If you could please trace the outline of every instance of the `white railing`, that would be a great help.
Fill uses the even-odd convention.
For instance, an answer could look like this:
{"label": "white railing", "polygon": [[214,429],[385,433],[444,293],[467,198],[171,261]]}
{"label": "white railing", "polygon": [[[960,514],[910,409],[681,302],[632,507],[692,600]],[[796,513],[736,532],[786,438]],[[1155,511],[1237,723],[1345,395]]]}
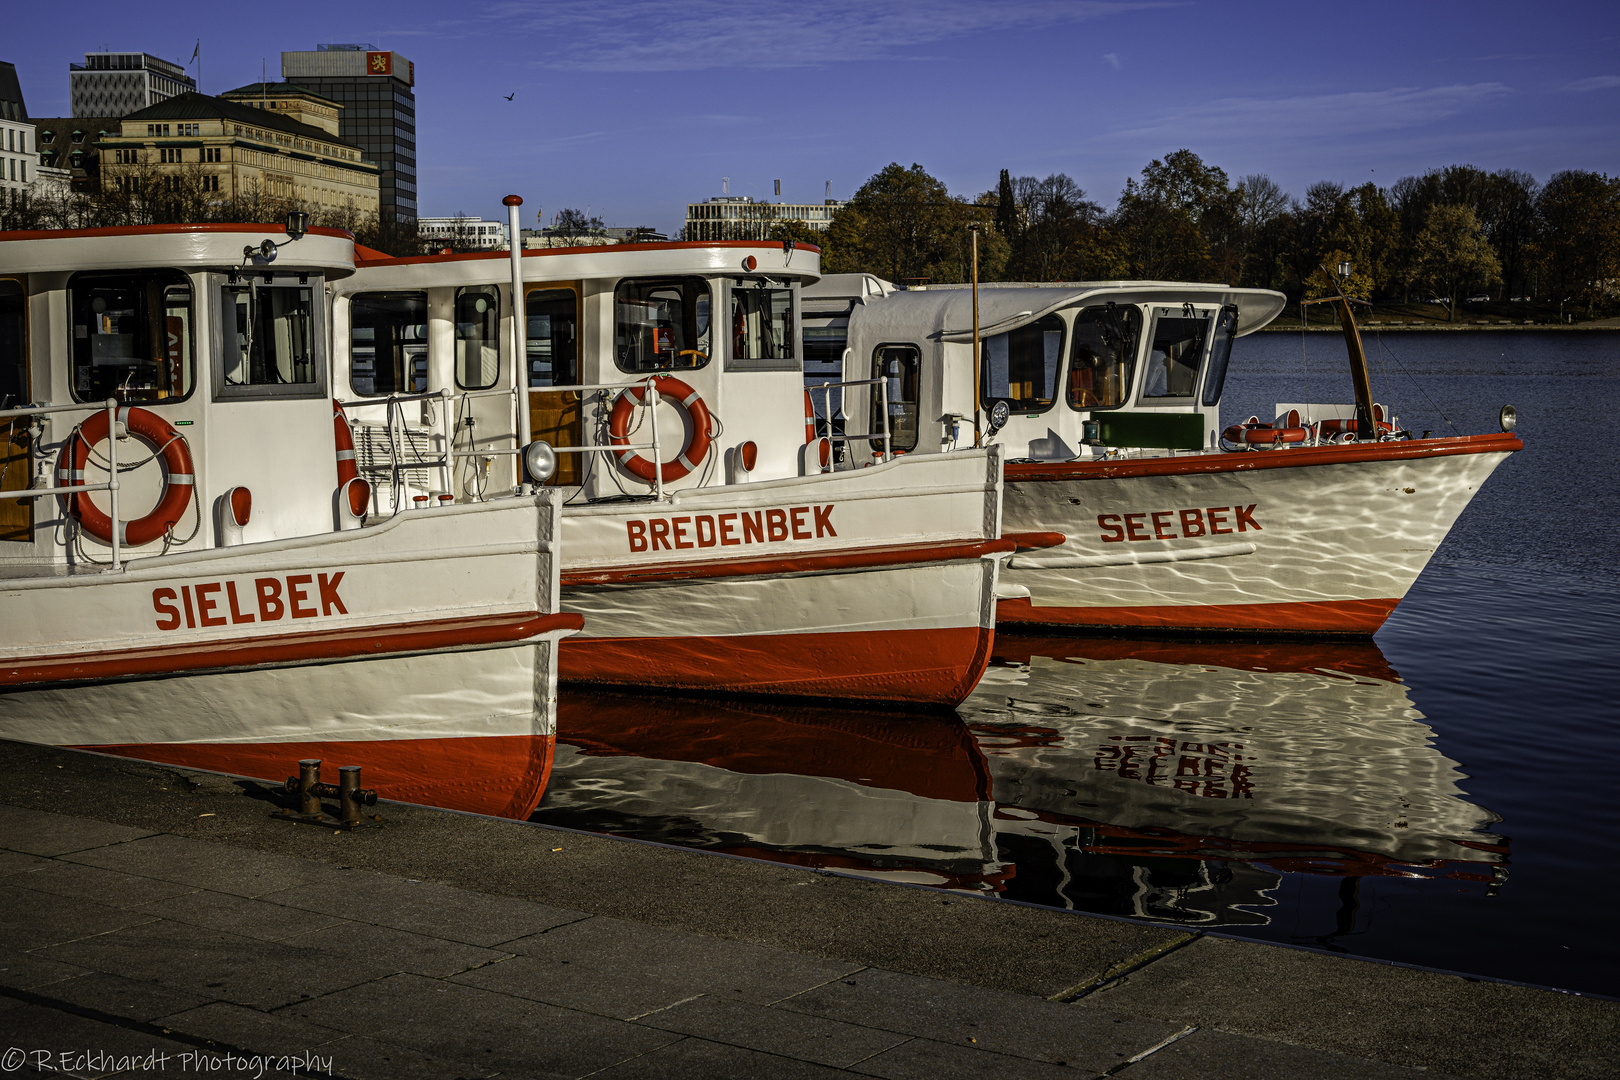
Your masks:
{"label": "white railing", "polygon": [[652,450],[654,463],[654,494],[661,501],[665,496],[662,478],[662,458],[657,416],[660,396],[655,383],[660,374],[653,374],[644,379],[625,383],[577,384],[528,388],[531,393],[553,393],[602,391],[621,391],[639,384],[648,388],[640,407],[649,408],[652,443],[605,444],[582,446],[552,447],[553,453],[606,453],[615,454],[627,450]]}
{"label": "white railing", "polygon": [[[879,459],[885,461],[892,459],[892,446],[888,391],[889,376],[874,379],[829,382],[806,386],[806,390],[812,395],[812,411],[814,415],[814,394],[819,392],[823,394],[821,414],[827,422],[827,438],[832,442],[850,443],[862,440],[883,439],[883,449]],[[882,421],[882,431],[852,434],[847,433],[848,416],[844,409],[844,396],[841,392],[836,418],[831,405],[830,390],[862,386],[879,386],[879,415]],[[841,434],[835,434],[833,424],[835,418],[843,420],[847,430]]]}
{"label": "white railing", "polygon": [[81,411],[89,413],[104,409],[108,415],[108,482],[100,484],[76,484],[64,486],[36,487],[0,492],[0,499],[25,499],[105,490],[109,492],[110,516],[113,524],[110,541],[112,570],[121,570],[121,534],[118,507],[119,491],[117,445],[117,413],[119,405],[116,399],[110,398],[100,405],[86,405],[82,404],[29,406],[15,409],[0,410],[0,420],[23,416],[36,416]]}

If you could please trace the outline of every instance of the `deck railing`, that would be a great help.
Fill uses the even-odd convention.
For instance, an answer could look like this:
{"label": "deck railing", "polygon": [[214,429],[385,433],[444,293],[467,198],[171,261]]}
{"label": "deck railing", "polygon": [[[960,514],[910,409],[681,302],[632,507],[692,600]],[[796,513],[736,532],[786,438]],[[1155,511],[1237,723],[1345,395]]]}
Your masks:
{"label": "deck railing", "polygon": [[100,484],[70,484],[65,486],[31,487],[21,489],[0,491],[0,499],[23,499],[99,491],[109,491],[110,516],[114,524],[111,534],[111,570],[121,570],[122,558],[118,510],[120,484],[118,479],[117,426],[118,401],[111,397],[101,404],[37,405],[0,410],[0,421],[25,416],[39,416],[73,412],[93,413],[104,409],[108,415],[108,481]]}

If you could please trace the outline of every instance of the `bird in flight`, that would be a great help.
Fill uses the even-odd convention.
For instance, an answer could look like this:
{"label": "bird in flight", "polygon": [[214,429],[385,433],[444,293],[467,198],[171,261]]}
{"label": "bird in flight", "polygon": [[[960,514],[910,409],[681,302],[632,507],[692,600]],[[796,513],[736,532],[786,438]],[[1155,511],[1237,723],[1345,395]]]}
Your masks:
{"label": "bird in flight", "polygon": [[515,95],[515,91],[513,94],[505,95],[505,100],[510,101],[514,100]]}

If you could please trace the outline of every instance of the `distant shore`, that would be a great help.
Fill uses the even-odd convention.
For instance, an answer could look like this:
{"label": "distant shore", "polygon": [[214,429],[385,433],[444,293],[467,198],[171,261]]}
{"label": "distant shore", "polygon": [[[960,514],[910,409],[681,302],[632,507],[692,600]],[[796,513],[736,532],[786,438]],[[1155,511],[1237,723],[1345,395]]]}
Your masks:
{"label": "distant shore", "polygon": [[[1520,324],[1487,322],[1357,322],[1362,333],[1385,331],[1399,332],[1466,331],[1601,331],[1620,332],[1620,319],[1606,319],[1574,324],[1540,323]],[[1290,322],[1279,319],[1255,332],[1302,332],[1298,321]],[[1319,323],[1313,322],[1304,327],[1305,331],[1341,333],[1342,327],[1337,323]]]}

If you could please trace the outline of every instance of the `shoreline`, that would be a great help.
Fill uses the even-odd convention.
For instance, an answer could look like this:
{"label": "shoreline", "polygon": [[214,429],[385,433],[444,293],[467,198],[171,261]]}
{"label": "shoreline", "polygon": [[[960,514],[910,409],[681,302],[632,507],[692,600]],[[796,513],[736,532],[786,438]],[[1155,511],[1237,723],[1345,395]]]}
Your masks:
{"label": "shoreline", "polygon": [[[1598,322],[1578,324],[1545,324],[1431,323],[1385,323],[1357,324],[1362,333],[1377,332],[1498,332],[1504,331],[1555,332],[1583,331],[1588,332],[1620,332],[1620,320],[1603,320]],[[1302,328],[1296,324],[1291,325],[1277,321],[1251,332],[1262,333],[1301,332]],[[1307,332],[1322,332],[1343,333],[1340,324],[1309,324],[1302,329]]]}

